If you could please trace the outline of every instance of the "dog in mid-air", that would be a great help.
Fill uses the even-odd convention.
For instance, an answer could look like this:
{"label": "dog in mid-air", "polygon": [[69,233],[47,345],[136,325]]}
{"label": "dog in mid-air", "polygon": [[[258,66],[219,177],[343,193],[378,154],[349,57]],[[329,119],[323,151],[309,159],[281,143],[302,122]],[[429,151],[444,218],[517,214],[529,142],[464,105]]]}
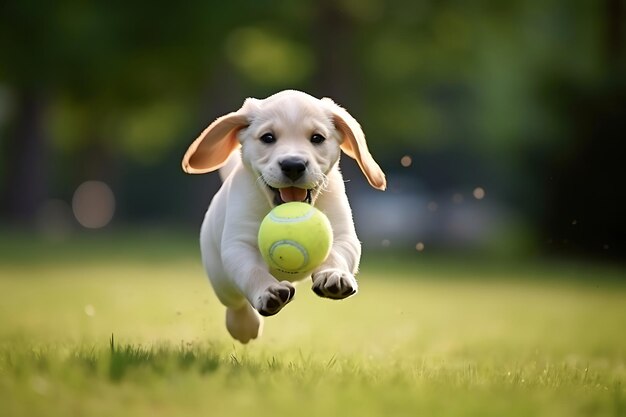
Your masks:
{"label": "dog in mid-air", "polygon": [[[245,343],[260,336],[262,329],[262,317],[276,314],[293,299],[295,293],[294,282],[311,276],[313,291],[322,298],[343,299],[354,295],[359,289],[355,278],[361,255],[361,246],[356,234],[342,176],[338,166],[341,150],[356,161],[370,185],[379,190],[386,189],[386,176],[370,154],[360,125],[347,111],[328,98],[318,99],[300,91],[286,90],[264,99],[247,98],[239,110],[220,117],[208,126],[189,147],[182,160],[183,171],[198,174],[219,170],[223,184],[212,200],[201,227],[200,242],[203,263],[217,297],[226,307],[226,326],[233,338]],[[279,281],[271,274],[258,249],[257,237],[261,221],[274,206],[290,201],[303,201],[315,206],[326,214],[332,226],[334,238],[330,254],[325,262],[311,273],[294,276],[292,281]]]}

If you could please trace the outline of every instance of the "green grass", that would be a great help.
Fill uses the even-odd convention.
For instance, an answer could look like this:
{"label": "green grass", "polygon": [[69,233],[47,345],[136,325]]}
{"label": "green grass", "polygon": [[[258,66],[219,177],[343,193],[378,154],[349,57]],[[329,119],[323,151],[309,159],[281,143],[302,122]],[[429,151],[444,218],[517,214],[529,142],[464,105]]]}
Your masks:
{"label": "green grass", "polygon": [[427,252],[402,260],[386,258],[365,260],[360,277],[360,294],[341,303],[320,299],[310,291],[308,282],[298,285],[296,299],[277,316],[267,319],[263,339],[244,346],[230,340],[223,325],[223,310],[212,293],[198,259],[194,236],[132,235],[91,238],[58,244],[18,237],[0,240],[0,416],[166,416],[199,415],[220,416],[289,416],[462,415],[489,416],[626,416],[626,283],[623,271],[582,265],[492,265],[477,261],[458,264],[445,259],[432,260]]}

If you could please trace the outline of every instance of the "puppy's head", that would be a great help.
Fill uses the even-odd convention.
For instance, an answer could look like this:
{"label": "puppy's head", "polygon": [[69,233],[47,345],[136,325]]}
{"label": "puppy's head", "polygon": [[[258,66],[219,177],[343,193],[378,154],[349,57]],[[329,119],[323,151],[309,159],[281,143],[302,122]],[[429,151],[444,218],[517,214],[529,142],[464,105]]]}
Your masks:
{"label": "puppy's head", "polygon": [[320,100],[302,92],[286,90],[262,100],[247,99],[239,110],[219,118],[206,129],[190,146],[183,159],[183,169],[189,173],[199,173],[210,172],[223,166],[232,152],[241,147],[242,160],[247,169],[255,175],[260,186],[273,206],[290,201],[304,201],[313,203],[327,182],[327,175],[337,164],[341,150],[356,160],[372,186],[381,190],[386,187],[385,176],[369,153],[361,127],[346,111],[327,98]]}

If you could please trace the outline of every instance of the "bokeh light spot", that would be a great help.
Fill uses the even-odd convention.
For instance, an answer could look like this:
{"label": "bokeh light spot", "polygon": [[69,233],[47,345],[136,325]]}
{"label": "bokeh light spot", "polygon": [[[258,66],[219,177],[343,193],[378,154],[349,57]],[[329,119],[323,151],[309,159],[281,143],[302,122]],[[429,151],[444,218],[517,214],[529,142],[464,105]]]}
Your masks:
{"label": "bokeh light spot", "polygon": [[406,155],[401,158],[400,162],[403,167],[410,167],[412,164],[412,158],[408,155]]}
{"label": "bokeh light spot", "polygon": [[423,242],[418,242],[415,247],[418,252],[422,252],[425,248],[425,246]]}
{"label": "bokeh light spot", "polygon": [[79,223],[84,227],[89,228],[101,228],[107,225],[113,217],[115,210],[115,198],[111,189],[106,183],[99,181],[86,181],[75,190],[72,201],[72,207],[74,215]]}
{"label": "bokeh light spot", "polygon": [[34,392],[40,395],[45,396],[48,394],[49,390],[49,385],[48,381],[44,378],[40,376],[36,376],[31,379],[31,387]]}
{"label": "bokeh light spot", "polygon": [[480,187],[476,187],[473,191],[473,195],[475,199],[480,200],[482,200],[485,196],[486,194],[484,188]]}

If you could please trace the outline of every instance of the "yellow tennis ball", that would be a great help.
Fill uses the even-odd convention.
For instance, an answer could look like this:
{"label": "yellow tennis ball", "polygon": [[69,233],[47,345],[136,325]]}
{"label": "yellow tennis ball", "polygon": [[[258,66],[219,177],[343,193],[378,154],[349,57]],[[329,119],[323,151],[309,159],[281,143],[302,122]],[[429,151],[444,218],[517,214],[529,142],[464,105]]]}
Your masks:
{"label": "yellow tennis ball", "polygon": [[258,237],[258,243],[261,254],[270,268],[270,272],[277,278],[291,280],[302,278],[326,260],[331,249],[333,238],[332,229],[328,218],[316,208],[308,204],[300,202],[289,202],[277,206],[265,217],[260,226]]}

